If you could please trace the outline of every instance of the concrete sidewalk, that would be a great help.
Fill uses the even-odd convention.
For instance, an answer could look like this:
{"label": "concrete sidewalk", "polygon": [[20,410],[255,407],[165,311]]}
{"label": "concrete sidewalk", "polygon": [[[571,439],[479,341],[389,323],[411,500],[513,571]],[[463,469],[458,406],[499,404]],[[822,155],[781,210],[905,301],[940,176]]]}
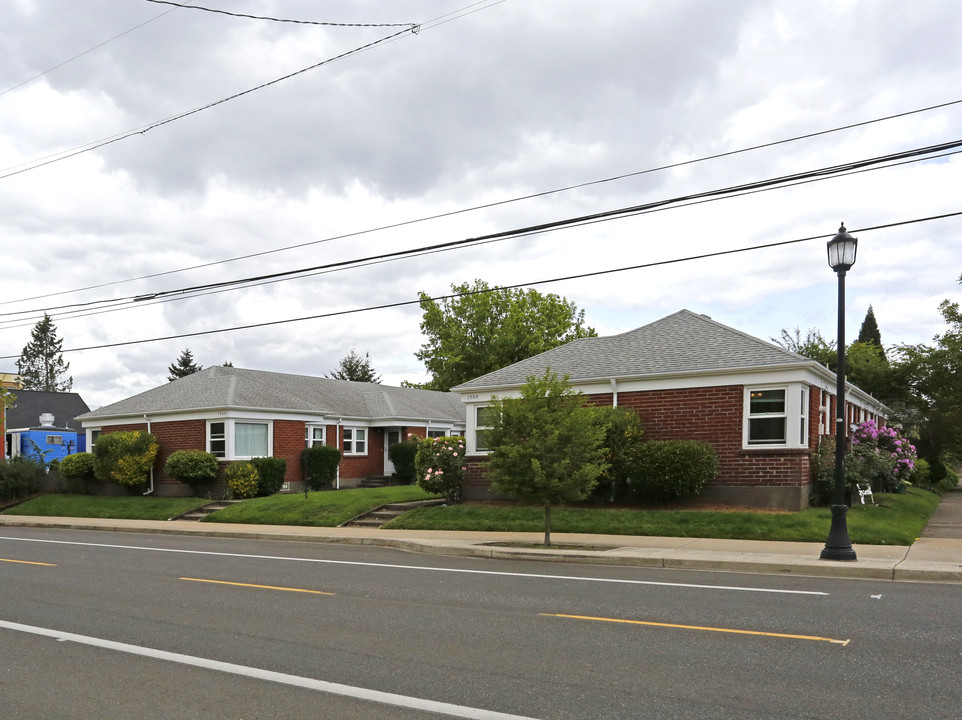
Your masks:
{"label": "concrete sidewalk", "polygon": [[0,527],[45,527],[295,541],[306,541],[384,546],[436,555],[531,560],[685,569],[913,581],[962,582],[962,489],[947,493],[932,520],[939,533],[925,533],[911,547],[856,545],[856,562],[824,561],[819,558],[824,543],[781,542],[552,533],[553,549],[517,547],[511,544],[540,543],[544,539],[541,533],[417,531],[371,529],[354,527],[330,528],[208,523],[185,521],[146,521],[1,515]]}

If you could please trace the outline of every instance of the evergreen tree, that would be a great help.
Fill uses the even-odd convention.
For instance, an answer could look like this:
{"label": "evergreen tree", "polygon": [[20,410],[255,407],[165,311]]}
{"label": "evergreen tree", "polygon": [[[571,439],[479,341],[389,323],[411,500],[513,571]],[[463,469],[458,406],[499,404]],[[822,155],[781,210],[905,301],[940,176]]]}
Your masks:
{"label": "evergreen tree", "polygon": [[22,389],[52,392],[69,392],[72,387],[72,378],[66,375],[70,363],[65,363],[62,356],[62,339],[58,339],[56,328],[49,315],[45,313],[43,318],[32,330],[30,342],[23,348],[21,355],[17,362],[17,371]]}
{"label": "evergreen tree", "polygon": [[334,379],[381,384],[381,376],[377,374],[371,365],[369,353],[365,353],[363,359],[353,348],[350,353],[341,360],[337,369],[332,370],[330,376]]}
{"label": "evergreen tree", "polygon": [[870,305],[862,325],[858,336],[856,342],[863,343],[871,343],[876,345],[882,349],[882,356],[885,357],[884,348],[882,344],[880,333],[874,313],[873,307]]}
{"label": "evergreen tree", "polygon": [[169,374],[167,380],[173,381],[193,374],[202,370],[202,366],[195,363],[190,349],[184,349],[176,362],[168,367]]}

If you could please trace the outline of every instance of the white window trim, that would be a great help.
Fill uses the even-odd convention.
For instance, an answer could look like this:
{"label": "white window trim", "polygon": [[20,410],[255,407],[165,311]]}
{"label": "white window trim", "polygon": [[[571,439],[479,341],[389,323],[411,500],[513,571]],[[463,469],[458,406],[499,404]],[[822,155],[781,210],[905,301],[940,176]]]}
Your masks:
{"label": "white window trim", "polygon": [[210,426],[214,423],[224,423],[225,429],[225,457],[218,457],[219,460],[231,461],[242,460],[249,460],[255,457],[263,457],[259,455],[236,455],[234,427],[236,423],[266,425],[267,429],[267,457],[273,457],[273,420],[246,418],[215,418],[206,420],[206,446],[207,452],[211,452],[211,437]]}
{"label": "white window trim", "polygon": [[[743,441],[742,446],[744,450],[789,449],[800,449],[808,447],[807,423],[808,419],[808,386],[803,383],[787,383],[774,385],[745,386],[743,396]],[[749,443],[750,404],[752,392],[771,390],[785,390],[785,408],[784,413],[773,414],[768,417],[784,417],[786,422],[785,433],[786,441],[779,443]]]}
{"label": "white window trim", "polygon": [[[368,455],[370,446],[370,437],[369,428],[356,426],[343,426],[343,444],[342,451],[344,456],[361,457]],[[357,452],[355,449],[357,440],[356,433],[358,431],[364,432],[364,452]],[[347,435],[350,431],[351,437],[349,441]]]}
{"label": "white window trim", "polygon": [[325,424],[315,423],[307,423],[305,427],[305,447],[309,448],[315,446],[312,444],[318,440],[312,435],[314,435],[313,431],[319,427],[321,430],[321,436],[320,441],[322,445],[327,445],[327,427]]}
{"label": "white window trim", "polygon": [[477,421],[478,413],[482,410],[493,406],[489,404],[472,406],[472,412],[468,413],[468,426],[467,431],[468,439],[468,452],[474,454],[487,455],[490,451],[490,449],[478,447],[477,436],[478,430],[483,430],[490,429],[490,426],[478,426]]}

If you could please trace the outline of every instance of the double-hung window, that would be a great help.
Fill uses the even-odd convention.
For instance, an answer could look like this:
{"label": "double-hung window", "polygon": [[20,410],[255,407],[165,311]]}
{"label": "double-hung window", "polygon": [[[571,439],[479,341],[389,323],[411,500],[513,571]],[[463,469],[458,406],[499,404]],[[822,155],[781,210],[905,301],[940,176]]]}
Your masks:
{"label": "double-hung window", "polygon": [[227,425],[226,421],[212,421],[208,423],[208,436],[207,443],[209,452],[216,457],[227,459],[227,436],[226,432]]}
{"label": "double-hung window", "polygon": [[486,452],[490,450],[488,443],[488,439],[495,413],[497,409],[492,406],[476,407],[475,426],[475,451],[480,452]]}
{"label": "double-hung window", "polygon": [[321,425],[307,425],[305,432],[305,444],[307,448],[325,445],[326,439],[325,426]]}
{"label": "double-hung window", "polygon": [[782,386],[752,387],[745,387],[744,430],[743,446],[747,448],[781,447],[786,448],[804,448],[808,446],[809,434],[809,387],[802,383],[790,383]]}
{"label": "double-hung window", "polygon": [[751,389],[748,394],[748,412],[747,421],[748,425],[747,442],[749,446],[778,445],[785,445],[787,441],[787,415],[786,388],[772,388],[770,389]]}
{"label": "double-hung window", "polygon": [[344,427],[344,440],[343,453],[346,455],[367,455],[367,437],[366,428]]}

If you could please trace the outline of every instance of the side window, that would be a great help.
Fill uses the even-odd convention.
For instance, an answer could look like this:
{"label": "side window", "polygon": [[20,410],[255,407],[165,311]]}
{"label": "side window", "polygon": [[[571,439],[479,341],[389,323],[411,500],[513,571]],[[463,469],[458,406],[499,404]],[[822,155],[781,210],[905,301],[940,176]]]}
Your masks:
{"label": "side window", "polygon": [[495,408],[490,406],[476,407],[475,441],[475,450],[479,452],[485,452],[489,450],[488,441],[488,431],[490,430],[494,416]]}
{"label": "side window", "polygon": [[786,391],[783,387],[779,389],[753,389],[749,391],[747,420],[748,426],[747,441],[748,445],[784,445],[787,441],[786,427],[787,423],[786,404]]}
{"label": "side window", "polygon": [[207,437],[208,451],[214,456],[220,458],[226,458],[226,423],[223,421],[210,421],[208,424],[208,439]]}
{"label": "side window", "polygon": [[326,442],[326,426],[311,425],[307,425],[305,431],[305,445],[308,448],[324,445]]}
{"label": "side window", "polygon": [[362,428],[344,428],[344,442],[343,453],[346,455],[363,455],[367,453],[366,438],[366,429]]}

